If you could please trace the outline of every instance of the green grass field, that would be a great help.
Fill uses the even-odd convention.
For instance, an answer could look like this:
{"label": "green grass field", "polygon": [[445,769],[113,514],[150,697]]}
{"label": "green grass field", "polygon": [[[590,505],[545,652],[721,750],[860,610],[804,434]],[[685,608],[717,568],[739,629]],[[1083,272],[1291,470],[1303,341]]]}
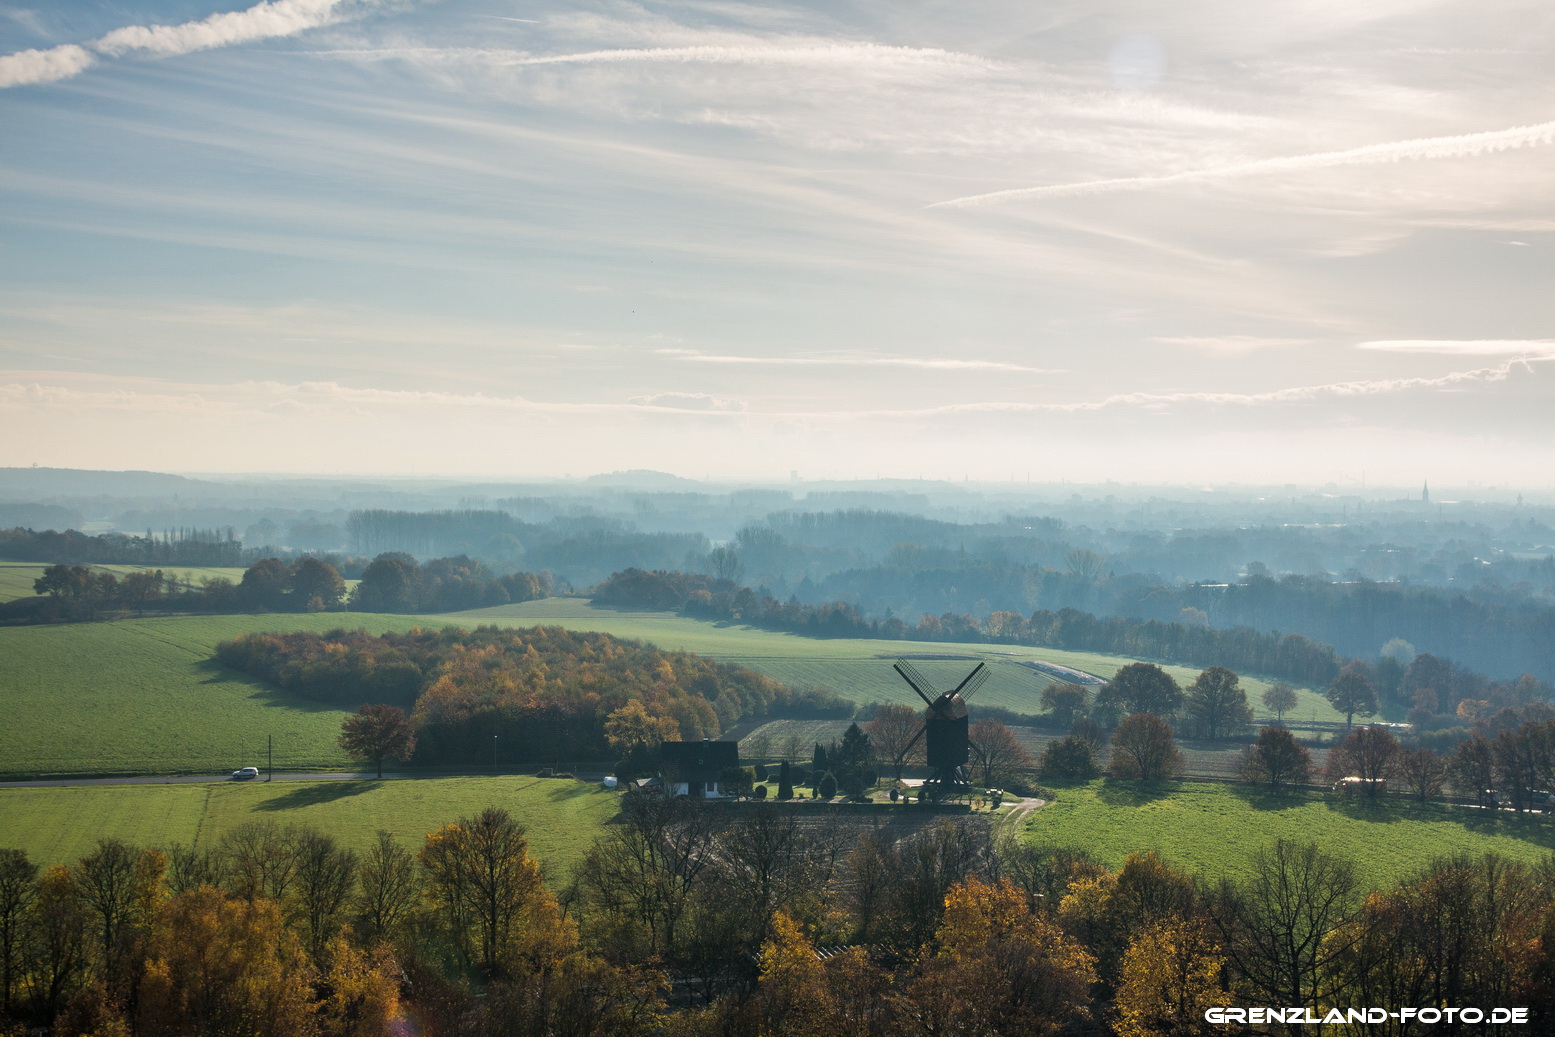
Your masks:
{"label": "green grass field", "polygon": [[[34,581],[41,576],[47,566],[40,563],[16,562],[0,562],[0,602],[35,596]],[[182,588],[198,589],[203,579],[223,577],[235,583],[240,582],[245,571],[243,567],[201,567],[163,566],[164,574]],[[109,572],[121,578],[129,573],[159,568],[155,566],[123,565],[92,565],[95,571]]]}
{"label": "green grass field", "polygon": [[[898,655],[930,654],[962,656],[954,660],[915,660],[915,665],[944,686],[960,678],[978,659],[989,662],[993,675],[973,702],[1035,713],[1045,678],[1017,662],[1036,658],[1108,676],[1128,659],[1014,646],[965,645],[873,640],[824,640],[689,619],[666,613],[620,612],[593,608],[585,599],[550,599],[473,612],[421,617],[344,613],[158,617],[97,623],[0,628],[0,699],[8,706],[8,728],[0,746],[0,774],[222,773],[258,760],[273,735],[278,768],[338,768],[347,763],[335,745],[342,712],[266,686],[212,664],[210,657],[217,642],[250,631],[325,630],[340,626],[380,632],[420,625],[557,625],[650,641],[663,648],[688,650],[756,669],[786,682],[823,687],[855,702],[879,701],[920,704],[890,667]],[[1254,702],[1265,685],[1251,677],[1243,682]],[[1173,666],[1174,675],[1186,684],[1197,671]],[[1325,701],[1319,719],[1337,718]]]}
{"label": "green grass field", "polygon": [[1491,851],[1529,864],[1546,858],[1555,848],[1555,821],[1541,815],[1520,817],[1505,812],[1492,818],[1465,808],[1414,804],[1392,797],[1376,807],[1351,803],[1316,794],[1267,797],[1234,785],[1172,783],[1141,793],[1133,785],[1103,781],[1055,789],[1051,803],[1029,814],[1024,836],[1028,841],[1083,847],[1112,867],[1120,866],[1130,851],[1154,849],[1179,868],[1211,878],[1245,879],[1251,855],[1280,838],[1317,842],[1325,851],[1353,860],[1365,887],[1379,889],[1419,870],[1436,857],[1465,853],[1476,855]]}
{"label": "green grass field", "polygon": [[410,850],[418,849],[429,831],[492,805],[503,807],[526,827],[532,849],[553,879],[565,876],[618,807],[618,795],[575,780],[516,777],[437,778],[372,781],[231,783],[0,789],[0,847],[24,849],[35,863],[70,863],[91,850],[99,838],[117,838],[139,846],[215,845],[225,833],[243,823],[256,819],[311,826],[329,833],[350,848],[366,849],[380,829],[390,831]]}
{"label": "green grass field", "polygon": [[336,744],[343,712],[264,685],[209,661],[217,642],[251,630],[325,630],[342,625],[374,630],[405,629],[418,622],[414,617],[273,614],[260,616],[170,617],[95,623],[0,628],[0,700],[7,704],[7,731],[0,743],[0,774],[122,773],[222,773],[263,760],[267,737],[273,736],[278,768],[341,767],[348,763]]}

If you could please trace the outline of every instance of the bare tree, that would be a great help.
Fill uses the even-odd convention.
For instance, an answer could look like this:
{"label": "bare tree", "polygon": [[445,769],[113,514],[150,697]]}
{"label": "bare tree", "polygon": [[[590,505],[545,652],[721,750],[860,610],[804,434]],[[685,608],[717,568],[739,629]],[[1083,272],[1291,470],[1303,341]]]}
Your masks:
{"label": "bare tree", "polygon": [[419,893],[414,855],[396,843],[388,831],[379,830],[375,845],[363,855],[359,871],[359,880],[356,898],[356,914],[369,940],[375,942],[393,938],[399,932]]}
{"label": "bare tree", "polygon": [[900,780],[902,770],[906,762],[906,754],[924,724],[917,710],[905,705],[878,705],[874,717],[863,726],[878,759],[891,762],[896,780]]}
{"label": "bare tree", "polygon": [[1362,779],[1361,787],[1367,795],[1378,796],[1391,773],[1394,759],[1401,746],[1388,729],[1376,725],[1354,729],[1347,738],[1328,752],[1326,776],[1329,781],[1337,781],[1346,777],[1358,777]]}
{"label": "bare tree", "polygon": [[1397,754],[1393,770],[1405,788],[1422,803],[1440,794],[1446,778],[1447,766],[1442,756],[1425,747],[1403,749]]}
{"label": "bare tree", "polygon": [[1007,786],[1022,770],[1029,770],[1035,766],[1035,761],[1007,726],[996,720],[982,720],[970,726],[968,733],[969,745],[976,760],[983,787]]}
{"label": "bare tree", "polygon": [[1257,994],[1255,1002],[1293,1006],[1310,1006],[1329,1002],[1335,982],[1328,967],[1357,937],[1338,928],[1357,906],[1360,889],[1351,863],[1324,853],[1314,844],[1299,844],[1282,838],[1271,847],[1256,852],[1251,863],[1252,878],[1240,888],[1225,880],[1211,903],[1211,915],[1222,937],[1226,953]]}

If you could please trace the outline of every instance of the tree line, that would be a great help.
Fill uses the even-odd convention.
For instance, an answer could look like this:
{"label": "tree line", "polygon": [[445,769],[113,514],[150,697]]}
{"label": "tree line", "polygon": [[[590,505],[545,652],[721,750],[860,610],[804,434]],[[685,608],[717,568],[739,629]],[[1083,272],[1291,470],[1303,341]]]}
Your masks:
{"label": "tree line", "polygon": [[241,565],[244,557],[242,544],[231,527],[216,529],[183,528],[154,533],[150,530],[143,536],[114,532],[91,535],[72,529],[61,532],[52,530],[40,531],[18,527],[0,530],[0,557],[20,561],[33,561],[76,565],[111,564],[171,566],[227,567]]}
{"label": "tree line", "polygon": [[[793,810],[763,804],[739,810],[631,795],[567,881],[548,887],[519,822],[496,807],[437,828],[412,851],[384,832],[362,852],[309,828],[250,821],[209,846],[144,848],[106,839],[72,864],[41,868],[20,850],[0,850],[0,1018],[82,1037],[381,1037],[413,1031],[427,1037],[788,1035],[792,1037],[1111,1034],[1129,1037],[1216,1033],[1205,1012],[1261,1005],[1323,1013],[1332,1006],[1525,1008],[1533,1031],[1548,1020],[1555,992],[1555,867],[1518,865],[1495,855],[1442,858],[1384,890],[1365,890],[1351,862],[1314,844],[1278,840],[1255,852],[1241,880],[1208,881],[1181,871],[1152,851],[1133,853],[1113,868],[1075,847],[1013,841],[992,845],[984,827],[946,817],[908,834],[813,824]],[[1492,1025],[1404,1025],[1392,1020],[1330,1027],[1340,1033],[1502,1032]]]}
{"label": "tree line", "polygon": [[611,729],[638,714],[684,741],[711,737],[746,718],[781,712],[787,715],[851,715],[852,704],[825,693],[794,690],[755,671],[682,652],[667,652],[605,634],[550,628],[519,629],[484,626],[472,631],[450,628],[370,635],[363,631],[334,630],[324,633],[248,634],[217,645],[216,661],[304,696],[346,707],[363,703],[396,705],[407,709],[416,734],[415,763],[438,764],[489,759],[495,754],[509,764],[611,759]]}
{"label": "tree line", "polygon": [[383,554],[360,567],[360,580],[350,592],[337,564],[308,554],[288,562],[276,557],[261,558],[248,567],[237,582],[221,576],[206,576],[195,586],[162,569],[118,575],[83,565],[54,564],[33,582],[36,597],[0,604],[0,622],[47,622],[88,620],[123,611],[198,612],[203,613],[352,611],[406,613],[452,612],[538,599],[551,594],[550,573],[517,572],[498,574],[466,556],[433,559],[422,565],[407,554]]}

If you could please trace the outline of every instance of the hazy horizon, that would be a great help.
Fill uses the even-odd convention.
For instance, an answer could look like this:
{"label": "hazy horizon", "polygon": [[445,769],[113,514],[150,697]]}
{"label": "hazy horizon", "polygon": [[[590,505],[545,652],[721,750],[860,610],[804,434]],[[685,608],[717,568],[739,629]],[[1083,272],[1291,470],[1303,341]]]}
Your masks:
{"label": "hazy horizon", "polygon": [[407,478],[555,478],[642,468],[717,481],[904,479],[1167,484],[1553,488],[1555,343],[1553,9],[1544,3],[1389,0],[1351,9],[1311,0],[1264,8],[1204,0],[1152,10],[1125,3],[945,4],[441,0],[87,0],[0,7],[0,272],[0,465]]}

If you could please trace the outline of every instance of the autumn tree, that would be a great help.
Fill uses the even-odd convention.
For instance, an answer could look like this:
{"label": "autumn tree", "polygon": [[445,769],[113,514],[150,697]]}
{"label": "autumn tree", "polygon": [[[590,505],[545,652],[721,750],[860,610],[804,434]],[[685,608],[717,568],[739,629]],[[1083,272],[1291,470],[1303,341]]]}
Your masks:
{"label": "autumn tree", "polygon": [[1353,667],[1346,667],[1334,681],[1326,693],[1326,697],[1335,710],[1346,715],[1347,726],[1353,726],[1353,715],[1372,716],[1378,711],[1375,690],[1371,681],[1364,673]]}
{"label": "autumn tree", "polygon": [[664,741],[678,739],[680,727],[672,717],[650,715],[640,699],[633,698],[606,716],[604,728],[607,741],[613,750],[625,756],[639,750],[655,751]]}
{"label": "autumn tree", "polygon": [[1185,712],[1204,737],[1211,739],[1246,728],[1252,721],[1252,713],[1236,673],[1224,667],[1212,666],[1201,672],[1187,691],[1185,698]]}
{"label": "autumn tree", "polygon": [[1298,705],[1298,698],[1295,689],[1283,683],[1277,683],[1268,687],[1264,693],[1261,700],[1265,707],[1275,712],[1277,723],[1283,727],[1283,713],[1292,710]]}
{"label": "autumn tree", "polygon": [[1170,725],[1159,716],[1151,713],[1137,713],[1124,719],[1114,731],[1111,740],[1112,752],[1108,770],[1114,777],[1147,781],[1163,780],[1174,776],[1181,771],[1182,757],[1175,744]]}
{"label": "autumn tree", "polygon": [[1196,894],[1192,879],[1163,860],[1156,851],[1131,852],[1117,874],[1101,871],[1080,880],[1061,898],[1058,917],[1065,930],[1078,939],[1096,959],[1097,978],[1110,989],[1121,981],[1124,955],[1131,939],[1150,926],[1193,913],[1196,905]]}
{"label": "autumn tree", "polygon": [[320,985],[323,996],[317,1010],[323,1033],[330,1037],[385,1037],[396,1032],[395,1022],[400,1011],[400,968],[386,946],[364,952],[342,936],[336,936],[320,959],[328,962]]}
{"label": "autumn tree", "polygon": [[972,878],[951,888],[945,896],[943,917],[933,936],[934,953],[926,958],[906,992],[922,1027],[929,1033],[1052,1035],[1081,1020],[1095,974],[1092,957],[1054,923],[1032,912],[1022,891],[1005,879],[991,884]]}
{"label": "autumn tree", "polygon": [[1277,791],[1287,785],[1304,784],[1310,781],[1313,766],[1310,752],[1295,740],[1292,734],[1285,728],[1266,727],[1261,730],[1256,740],[1245,751],[1239,767],[1242,779],[1253,784],[1266,784]]}
{"label": "autumn tree", "polygon": [[314,973],[297,938],[285,928],[279,907],[274,901],[232,899],[209,886],[168,900],[159,912],[149,940],[137,1008],[137,1033],[146,1037],[183,1037],[188,1034],[220,1034],[235,1037],[309,1037],[317,1033],[312,984]]}
{"label": "autumn tree", "polygon": [[376,767],[378,779],[383,777],[383,763],[386,758],[403,762],[409,760],[415,749],[416,736],[414,728],[401,708],[384,704],[363,704],[356,713],[343,719],[339,745],[351,758],[369,761]]}
{"label": "autumn tree", "polygon": [[47,869],[38,883],[36,898],[24,932],[24,964],[34,1003],[50,1018],[56,1013],[85,970],[88,951],[86,935],[89,917],[70,869],[57,865]]}
{"label": "autumn tree", "polygon": [[968,735],[969,747],[983,786],[987,788],[1008,786],[1019,782],[1021,773],[1034,767],[1035,761],[1006,725],[996,720],[981,720],[969,726]]}
{"label": "autumn tree", "polygon": [[899,782],[908,752],[924,725],[918,711],[904,705],[878,705],[875,710],[874,717],[863,726],[877,759],[889,762],[893,769],[893,777]]}
{"label": "autumn tree", "polygon": [[1230,1006],[1234,999],[1221,980],[1227,961],[1204,918],[1172,917],[1138,932],[1123,958],[1122,979],[1115,998],[1117,1017],[1113,1028],[1119,1037],[1172,1037],[1207,1034],[1220,1030],[1204,1022],[1206,1009]]}
{"label": "autumn tree", "polygon": [[571,941],[554,898],[542,885],[538,862],[530,855],[524,829],[500,808],[490,807],[473,817],[465,817],[428,835],[419,857],[428,878],[433,907],[444,929],[463,953],[489,976],[503,975],[519,967],[559,955],[570,949]]}
{"label": "autumn tree", "polygon": [[1001,873],[1026,892],[1029,906],[1036,912],[1049,915],[1056,914],[1070,886],[1077,882],[1095,879],[1108,872],[1105,866],[1094,860],[1085,849],[1036,843],[1028,843],[1016,838],[1007,837],[998,845],[997,852]]}
{"label": "autumn tree", "polygon": [[1116,704],[1133,714],[1148,713],[1169,719],[1181,709],[1184,701],[1183,692],[1172,677],[1156,664],[1137,662],[1121,667],[1110,682],[1103,687],[1097,698],[1098,704]]}

